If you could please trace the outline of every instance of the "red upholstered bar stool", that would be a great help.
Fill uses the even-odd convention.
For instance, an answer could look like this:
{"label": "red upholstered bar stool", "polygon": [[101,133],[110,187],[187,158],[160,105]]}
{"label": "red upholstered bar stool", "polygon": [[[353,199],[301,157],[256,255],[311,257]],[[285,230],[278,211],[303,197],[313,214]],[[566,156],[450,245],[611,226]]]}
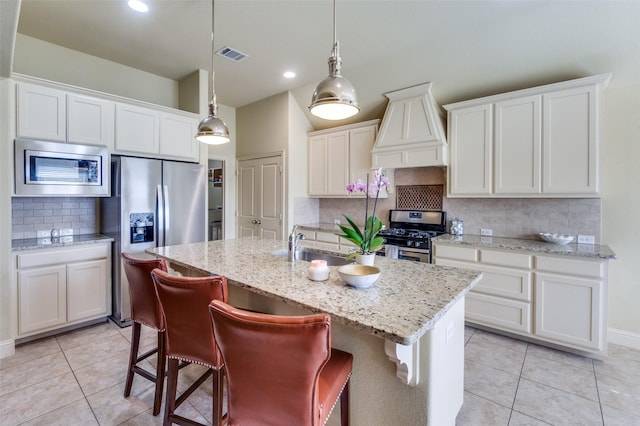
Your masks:
{"label": "red upholstered bar stool", "polygon": [[[164,317],[166,326],[168,369],[164,424],[166,426],[176,423],[183,425],[196,425],[201,424],[174,413],[176,409],[204,382],[213,374],[213,425],[219,425],[222,418],[223,386],[222,373],[223,361],[214,339],[208,304],[213,300],[228,301],[227,279],[222,276],[200,277],[183,277],[170,275],[159,268],[151,272]],[[178,373],[180,360],[208,367],[207,371],[176,399]]]}
{"label": "red upholstered bar stool", "polygon": [[[155,269],[168,270],[164,259],[137,259],[126,253],[121,254],[127,280],[129,284],[129,292],[131,305],[132,327],[132,337],[128,370],[124,393],[125,398],[130,395],[135,373],[155,383],[155,391],[153,411],[154,416],[160,412],[164,383],[166,359],[165,350],[165,326],[160,307],[151,275],[151,271]],[[157,347],[139,355],[140,332],[142,324],[156,330],[157,330]],[[157,352],[157,362],[155,374],[137,365],[142,361]]]}
{"label": "red upholstered bar stool", "polygon": [[238,309],[214,299],[209,306],[216,341],[224,359],[227,384],[227,420],[229,425],[296,425],[301,426],[325,424],[339,398],[341,411],[341,425],[349,425],[349,387],[353,358],[350,353],[331,348],[331,329],[330,316],[325,314],[315,314],[304,316],[284,316],[256,313]]}

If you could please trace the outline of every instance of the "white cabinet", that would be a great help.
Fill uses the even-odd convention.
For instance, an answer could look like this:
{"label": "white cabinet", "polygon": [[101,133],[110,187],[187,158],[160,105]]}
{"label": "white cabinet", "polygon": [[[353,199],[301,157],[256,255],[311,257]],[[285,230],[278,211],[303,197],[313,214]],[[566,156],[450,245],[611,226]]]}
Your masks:
{"label": "white cabinet", "polygon": [[81,247],[55,248],[16,254],[18,297],[18,336],[23,337],[49,331],[90,320],[105,317],[111,314],[111,244],[97,243]]}
{"label": "white cabinet", "polygon": [[[366,181],[367,173],[371,173],[371,152],[375,139],[378,124],[378,120],[373,120],[368,122],[326,130],[309,133],[308,146],[308,195],[316,197],[349,197],[345,189],[347,184],[358,179]],[[364,194],[353,194],[352,197],[364,197]]]}
{"label": "white cabinet", "polygon": [[94,97],[67,92],[59,89],[25,83],[19,83],[17,87],[18,93],[17,133],[19,137],[104,146],[113,149],[114,127],[114,102]]}
{"label": "white cabinet", "polygon": [[493,252],[472,248],[437,245],[435,252],[435,263],[439,265],[465,268],[483,272],[483,276],[479,284],[468,293],[465,307],[467,320],[474,323],[510,332],[530,334],[532,330],[532,285],[531,256],[516,253]]}
{"label": "white cabinet", "polygon": [[107,147],[110,152],[166,158],[195,162],[199,162],[200,147],[195,138],[198,120],[193,114],[165,108],[149,107],[133,102],[118,102],[118,98],[107,95],[103,98],[84,93],[79,89],[72,91],[56,88],[54,84],[43,85],[20,82],[17,86],[17,137],[102,146]]}
{"label": "white cabinet", "polygon": [[111,101],[88,96],[69,93],[67,96],[67,116],[68,120],[67,137],[68,142],[92,145],[105,146],[113,150],[114,132],[114,125],[115,103]]}
{"label": "white cabinet", "polygon": [[449,113],[449,139],[455,141],[448,146],[450,151],[449,182],[448,186],[450,194],[477,196],[491,194],[492,176],[492,134],[493,130],[492,123],[492,109],[490,105],[481,105],[457,109]]}
{"label": "white cabinet", "polygon": [[195,118],[182,115],[129,104],[116,103],[116,127],[115,152],[145,154],[197,162],[199,158],[199,147],[195,138],[197,122]]}
{"label": "white cabinet", "polygon": [[343,196],[347,195],[345,187],[349,180],[349,131],[342,131],[328,134],[314,136],[309,138],[309,196]]}
{"label": "white cabinet", "polygon": [[494,185],[494,194],[501,195],[540,194],[541,150],[541,96],[529,96],[495,103],[495,127],[494,146],[495,150]]}
{"label": "white cabinet", "polygon": [[116,103],[116,122],[115,151],[123,152],[142,153],[159,153],[159,127],[160,115],[159,111],[133,105],[121,103]]}
{"label": "white cabinet", "polygon": [[500,251],[490,249],[444,245],[435,243],[434,258],[437,265],[460,267],[483,272],[483,279],[467,294],[465,316],[469,323],[521,336],[539,342],[558,345],[572,350],[600,355],[606,353],[607,303],[607,261],[600,259],[586,259]]}
{"label": "white cabinet", "polygon": [[163,112],[160,117],[160,128],[159,153],[163,156],[168,156],[174,158],[197,162],[199,158],[199,144],[195,137],[197,130],[198,120],[194,118],[172,113]]}
{"label": "white cabinet", "polygon": [[595,76],[447,105],[450,150],[448,196],[453,197],[600,197],[599,167],[603,116],[604,90],[610,78],[610,74]]}
{"label": "white cabinet", "polygon": [[17,85],[17,136],[20,137],[59,141],[66,142],[66,93],[65,91],[42,86],[22,83]]}
{"label": "white cabinet", "polygon": [[599,143],[601,136],[601,122],[600,118],[602,106],[602,87],[597,85],[555,91],[544,95],[543,144],[543,193],[564,194],[598,194],[600,190],[598,175]]}
{"label": "white cabinet", "polygon": [[18,271],[18,298],[19,304],[18,331],[20,335],[40,330],[44,330],[64,325],[66,321],[66,265],[42,267],[22,271]]}
{"label": "white cabinet", "polygon": [[606,263],[581,260],[568,260],[557,258],[538,256],[535,275],[536,289],[535,327],[537,335],[549,341],[581,348],[585,347],[597,350],[606,346],[607,286],[606,282],[607,270]]}

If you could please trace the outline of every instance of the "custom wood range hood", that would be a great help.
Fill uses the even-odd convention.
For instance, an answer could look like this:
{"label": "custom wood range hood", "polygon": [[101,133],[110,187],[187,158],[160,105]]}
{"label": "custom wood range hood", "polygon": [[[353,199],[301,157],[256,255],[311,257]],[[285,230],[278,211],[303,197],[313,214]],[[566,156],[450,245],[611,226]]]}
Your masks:
{"label": "custom wood range hood", "polygon": [[448,161],[448,145],[446,139],[443,122],[443,116],[438,105],[431,94],[431,82],[422,84],[386,93],[384,94],[389,100],[372,152],[372,168],[399,168],[437,166],[446,166]]}

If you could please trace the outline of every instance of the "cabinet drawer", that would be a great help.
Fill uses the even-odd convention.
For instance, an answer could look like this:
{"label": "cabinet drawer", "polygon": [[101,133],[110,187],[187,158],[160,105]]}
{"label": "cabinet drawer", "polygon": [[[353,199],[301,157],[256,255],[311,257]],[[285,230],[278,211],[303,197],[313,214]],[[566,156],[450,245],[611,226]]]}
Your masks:
{"label": "cabinet drawer", "polygon": [[480,255],[480,261],[484,264],[489,264],[517,268],[530,269],[532,266],[532,257],[528,255],[516,253],[505,252],[486,250],[481,250]]}
{"label": "cabinet drawer", "polygon": [[477,249],[464,247],[458,247],[443,245],[435,245],[435,256],[441,258],[446,258],[470,262],[477,262],[479,258],[479,252]]}
{"label": "cabinet drawer", "polygon": [[81,246],[82,248],[63,249],[57,250],[39,250],[26,254],[17,254],[17,267],[21,269],[48,265],[69,263],[86,260],[104,258],[108,256],[110,249],[110,245],[102,244],[89,244]]}
{"label": "cabinet drawer", "polygon": [[323,242],[338,244],[339,242],[339,237],[335,234],[331,232],[327,232],[320,231],[316,232],[316,241]]}
{"label": "cabinet drawer", "polygon": [[554,257],[540,256],[536,256],[536,263],[535,267],[537,271],[553,272],[563,274],[603,278],[606,274],[606,262],[598,261],[593,261],[577,259],[565,259]]}
{"label": "cabinet drawer", "polygon": [[483,272],[483,277],[477,286],[472,289],[472,291],[497,296],[505,297],[530,302],[532,295],[532,275],[530,271],[522,271],[503,268],[491,267],[480,265],[479,270]]}
{"label": "cabinet drawer", "polygon": [[521,301],[509,300],[488,295],[473,293],[468,293],[466,299],[465,317],[467,321],[508,331],[531,334],[531,311],[530,304]]}

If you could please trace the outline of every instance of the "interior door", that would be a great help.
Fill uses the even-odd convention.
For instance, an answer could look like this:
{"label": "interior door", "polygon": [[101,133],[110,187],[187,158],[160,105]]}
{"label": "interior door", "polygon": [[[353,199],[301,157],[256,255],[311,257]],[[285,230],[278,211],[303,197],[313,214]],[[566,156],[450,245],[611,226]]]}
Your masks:
{"label": "interior door", "polygon": [[240,237],[257,236],[261,238],[279,240],[283,239],[283,225],[282,221],[283,199],[282,156],[277,156],[244,160],[238,162],[238,185],[239,189],[238,202],[238,232]]}

